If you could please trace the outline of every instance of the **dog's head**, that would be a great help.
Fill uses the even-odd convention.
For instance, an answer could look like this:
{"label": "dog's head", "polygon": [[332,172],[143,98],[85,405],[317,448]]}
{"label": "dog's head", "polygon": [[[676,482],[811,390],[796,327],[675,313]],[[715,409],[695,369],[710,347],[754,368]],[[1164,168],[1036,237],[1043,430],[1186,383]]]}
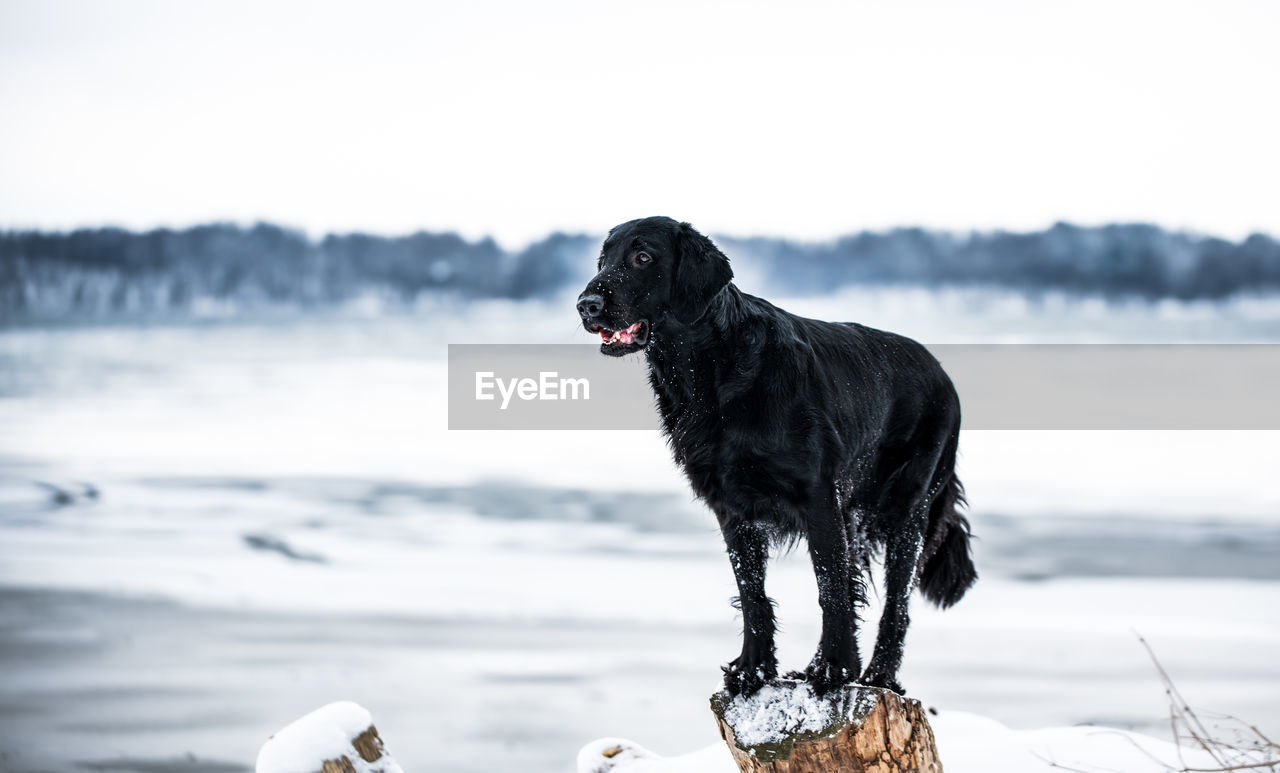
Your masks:
{"label": "dog's head", "polygon": [[577,307],[585,328],[602,337],[601,352],[613,356],[620,356],[645,349],[653,332],[673,323],[692,324],[704,314],[715,295],[728,284],[733,275],[727,258],[710,240],[690,226],[667,217],[649,217],[620,224],[611,230],[603,244],[598,262],[598,272],[579,297]]}

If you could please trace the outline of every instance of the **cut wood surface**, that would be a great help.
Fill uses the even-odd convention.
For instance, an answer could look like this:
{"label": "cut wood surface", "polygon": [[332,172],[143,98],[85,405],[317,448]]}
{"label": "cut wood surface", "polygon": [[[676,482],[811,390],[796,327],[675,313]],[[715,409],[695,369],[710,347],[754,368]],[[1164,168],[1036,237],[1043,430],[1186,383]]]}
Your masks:
{"label": "cut wood surface", "polygon": [[942,773],[934,738],[921,703],[888,690],[850,685],[818,699],[806,683],[789,680],[775,680],[750,698],[731,698],[723,692],[712,697],[711,704],[722,737],[742,773]]}

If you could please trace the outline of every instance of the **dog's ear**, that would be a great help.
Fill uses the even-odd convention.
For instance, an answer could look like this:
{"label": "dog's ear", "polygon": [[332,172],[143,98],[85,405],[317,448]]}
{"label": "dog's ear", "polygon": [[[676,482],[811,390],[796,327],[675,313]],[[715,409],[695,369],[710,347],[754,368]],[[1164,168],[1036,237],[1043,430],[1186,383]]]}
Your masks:
{"label": "dog's ear", "polygon": [[696,322],[705,312],[711,300],[734,277],[728,258],[705,236],[694,229],[688,222],[677,224],[674,238],[676,257],[671,296],[671,310],[678,320],[686,324]]}

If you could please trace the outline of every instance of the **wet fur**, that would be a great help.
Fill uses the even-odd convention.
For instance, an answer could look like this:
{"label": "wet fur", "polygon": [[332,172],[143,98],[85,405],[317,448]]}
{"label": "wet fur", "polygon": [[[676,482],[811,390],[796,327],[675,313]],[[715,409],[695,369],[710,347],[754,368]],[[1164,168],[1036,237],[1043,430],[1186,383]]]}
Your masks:
{"label": "wet fur", "polygon": [[[942,607],[956,603],[977,578],[969,550],[969,525],[957,509],[963,502],[963,489],[954,472],[961,410],[952,383],[932,354],[912,339],[852,323],[832,323],[798,317],[736,288],[727,256],[688,224],[665,218],[645,218],[615,227],[601,251],[600,272],[582,295],[604,299],[601,320],[621,327],[644,316],[652,325],[644,351],[665,434],[675,458],[696,493],[716,514],[737,581],[744,626],[742,653],[725,667],[725,685],[733,693],[751,693],[777,674],[774,607],[765,593],[766,562],[771,545],[806,540],[817,578],[823,622],[819,646],[804,675],[821,693],[851,681],[903,691],[897,680],[908,622],[908,595],[917,582],[925,598]],[[873,551],[884,551],[885,606],[871,659],[863,670],[855,631]],[[638,249],[652,257],[644,266],[634,263]]]}

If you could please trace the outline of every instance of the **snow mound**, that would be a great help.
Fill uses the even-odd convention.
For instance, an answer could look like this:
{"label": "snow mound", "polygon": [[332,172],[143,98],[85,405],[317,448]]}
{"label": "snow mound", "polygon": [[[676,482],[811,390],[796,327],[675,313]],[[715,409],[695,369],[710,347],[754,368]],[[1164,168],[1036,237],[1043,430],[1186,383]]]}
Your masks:
{"label": "snow mound", "polygon": [[1013,730],[994,720],[964,712],[944,712],[930,720],[946,773],[1033,773],[1074,770],[1102,773],[1113,770],[1128,773],[1168,773],[1186,768],[1217,769],[1223,767],[1201,749],[1181,748],[1170,742],[1124,730],[1088,725],[1030,730]]}
{"label": "snow mound", "polygon": [[677,757],[664,758],[627,739],[617,738],[602,738],[583,747],[577,757],[577,773],[721,773],[737,773],[738,769],[726,746],[720,744],[689,754]]}
{"label": "snow mound", "polygon": [[630,740],[610,737],[596,740],[580,749],[577,759],[577,769],[579,773],[608,773],[621,766],[633,771],[644,769],[631,766],[633,762],[647,760],[661,760],[661,757]]}
{"label": "snow mound", "polygon": [[[1102,773],[1112,771],[1131,773],[1167,773],[1185,768],[1214,769],[1219,766],[1201,749],[1179,748],[1172,743],[1128,731],[1092,726],[1081,726],[1032,730],[1013,730],[996,721],[977,715],[961,712],[943,712],[930,719],[945,773],[1060,773],[1063,769]],[[602,739],[584,747],[578,758],[578,773],[737,773],[738,768],[724,743],[719,743],[688,755],[662,758],[632,742],[619,739]],[[796,700],[792,721],[811,727],[819,715],[814,713],[823,702]],[[763,737],[775,740],[785,722],[761,719],[757,727]],[[601,762],[602,751],[622,746],[611,762]],[[743,701],[743,710],[757,702]]]}
{"label": "snow mound", "polygon": [[256,773],[319,773],[325,761],[344,757],[352,763],[356,773],[404,773],[393,758],[384,751],[379,759],[373,762],[365,761],[353,746],[353,741],[373,725],[371,713],[354,702],[342,701],[326,705],[295,721],[270,737],[260,750],[255,767]]}

